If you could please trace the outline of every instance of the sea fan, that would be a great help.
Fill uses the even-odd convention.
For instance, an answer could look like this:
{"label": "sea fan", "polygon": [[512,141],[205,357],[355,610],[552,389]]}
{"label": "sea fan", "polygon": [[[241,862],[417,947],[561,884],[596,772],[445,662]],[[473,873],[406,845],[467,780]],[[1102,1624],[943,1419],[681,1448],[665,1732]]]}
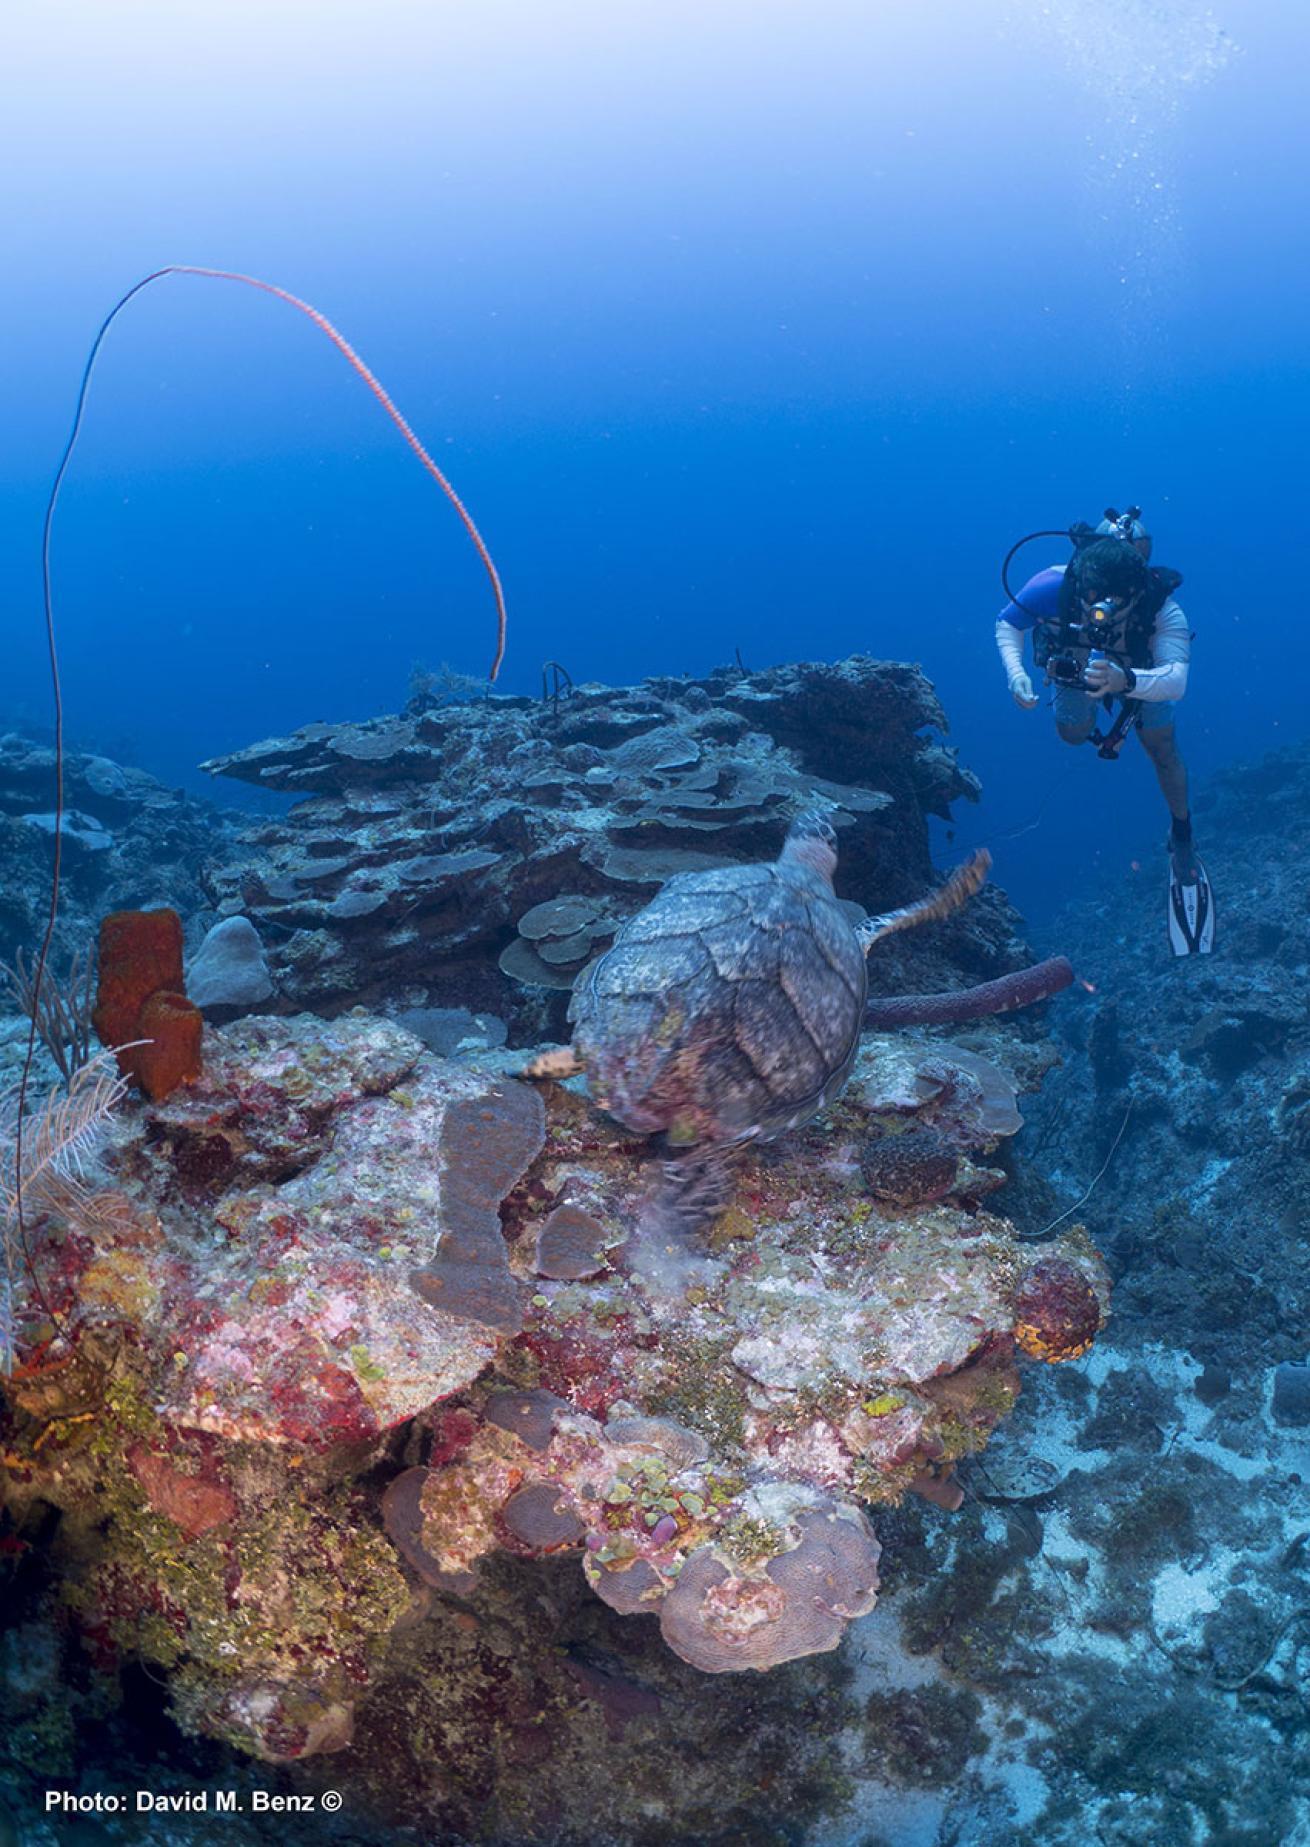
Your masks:
{"label": "sea fan", "polygon": [[[21,1163],[21,1192],[24,1220],[36,1212],[55,1209],[68,1213],[90,1197],[84,1184],[86,1172],[114,1110],[126,1091],[127,1082],[117,1071],[114,1051],[100,1054],[74,1072],[66,1089],[54,1088],[41,1109],[25,1118]],[[19,1222],[18,1130],[21,1092],[17,1085],[0,1097],[0,1240],[3,1244],[3,1274],[0,1278],[0,1372],[12,1372],[16,1336],[19,1284],[30,1263]]]}

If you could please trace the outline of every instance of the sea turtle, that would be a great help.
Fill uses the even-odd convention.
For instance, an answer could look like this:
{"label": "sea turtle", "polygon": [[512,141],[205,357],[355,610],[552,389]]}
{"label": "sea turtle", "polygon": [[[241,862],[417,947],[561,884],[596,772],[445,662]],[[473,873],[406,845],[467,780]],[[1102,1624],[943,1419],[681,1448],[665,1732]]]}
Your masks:
{"label": "sea turtle", "polygon": [[810,1119],[841,1091],[855,1060],[867,997],[866,955],[873,943],[894,932],[950,914],[984,883],[990,857],[978,852],[929,898],[856,925],[835,894],[836,833],[826,816],[808,812],[794,821],[775,863],[737,864],[676,876],[619,930],[612,946],[578,977],[570,1007],[573,1047],[538,1058],[527,1069],[532,1076],[563,1076],[585,1069],[594,1101],[632,1130],[663,1135],[666,1150],[684,1155],[668,1172],[689,1198],[700,1184],[697,1217],[713,1202],[713,1157],[753,1139],[770,1139]]}

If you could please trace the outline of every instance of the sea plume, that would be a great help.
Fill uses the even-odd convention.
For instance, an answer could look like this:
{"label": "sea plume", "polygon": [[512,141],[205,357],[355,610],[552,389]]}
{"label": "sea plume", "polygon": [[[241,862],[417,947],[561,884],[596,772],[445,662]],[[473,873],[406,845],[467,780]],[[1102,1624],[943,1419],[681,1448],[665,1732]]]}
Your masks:
{"label": "sea plume", "polygon": [[0,1280],[0,1372],[8,1374],[13,1368],[20,1287],[24,1274],[31,1280],[33,1259],[29,1225],[20,1214],[20,1198],[25,1210],[70,1212],[93,1207],[93,1198],[85,1184],[86,1173],[113,1112],[127,1090],[127,1082],[117,1071],[113,1051],[98,1055],[74,1071],[66,1089],[54,1087],[41,1109],[23,1124],[20,1149],[21,1086],[16,1086],[0,1097],[0,1241],[3,1245],[3,1276]]}

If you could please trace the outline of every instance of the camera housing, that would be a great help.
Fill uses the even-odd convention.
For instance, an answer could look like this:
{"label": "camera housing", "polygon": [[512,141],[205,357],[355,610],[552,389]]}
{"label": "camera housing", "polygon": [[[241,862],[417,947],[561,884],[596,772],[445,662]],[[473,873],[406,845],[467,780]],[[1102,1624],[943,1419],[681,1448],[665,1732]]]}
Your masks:
{"label": "camera housing", "polygon": [[1057,654],[1050,657],[1047,663],[1047,672],[1050,679],[1060,686],[1077,688],[1086,690],[1084,668],[1072,655]]}

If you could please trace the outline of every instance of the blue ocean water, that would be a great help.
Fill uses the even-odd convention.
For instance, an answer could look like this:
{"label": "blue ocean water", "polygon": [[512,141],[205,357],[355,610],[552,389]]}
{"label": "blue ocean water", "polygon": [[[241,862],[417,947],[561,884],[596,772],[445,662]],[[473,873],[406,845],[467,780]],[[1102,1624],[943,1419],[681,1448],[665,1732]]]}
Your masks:
{"label": "blue ocean water", "polygon": [[[1198,634],[1179,736],[1200,773],[1303,734],[1309,655],[1299,603],[1309,259],[1299,228],[1308,133],[1299,87],[1308,27],[1295,0],[1018,0],[869,8],[859,0],[538,8],[503,0],[464,9],[200,0],[186,7],[17,2],[9,9],[0,114],[9,287],[3,312],[9,392],[0,437],[4,651],[0,720],[49,722],[39,577],[40,514],[91,335],[121,290],[162,262],[214,264],[262,275],[317,304],[367,358],[465,498],[501,567],[511,610],[503,690],[536,691],[544,657],[600,680],[860,651],[919,660],[941,691],[956,742],[987,792],[940,851],[991,838],[1002,884],[1038,920],[1090,877],[1159,850],[1164,812],[1140,751],[1112,767],[1057,744],[1048,716],[1014,710],[992,644],[1000,557],[1018,534],[1139,501]],[[282,304],[224,283],[172,278],[136,301],[110,335],[55,533],[55,593],[70,735],[196,787],[199,760],[311,720],[397,709],[414,662],[485,673],[493,647],[493,609],[482,570],[451,512],[330,346]],[[1023,555],[1033,569],[1064,554],[1058,543]]]}

